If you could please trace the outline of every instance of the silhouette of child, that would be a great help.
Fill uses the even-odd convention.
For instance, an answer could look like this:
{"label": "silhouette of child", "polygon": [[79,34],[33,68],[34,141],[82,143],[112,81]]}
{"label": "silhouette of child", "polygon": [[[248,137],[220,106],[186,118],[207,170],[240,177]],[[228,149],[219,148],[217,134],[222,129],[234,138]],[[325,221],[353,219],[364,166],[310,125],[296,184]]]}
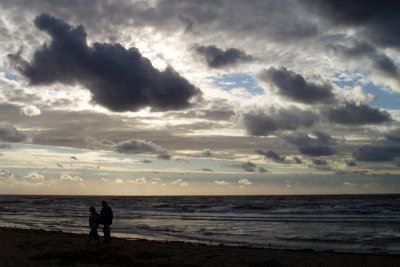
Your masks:
{"label": "silhouette of child", "polygon": [[97,231],[98,227],[99,229],[98,219],[99,215],[96,211],[94,207],[90,207],[89,210],[90,211],[89,222],[90,230],[88,238],[88,242],[89,244],[92,239],[95,240],[96,240],[100,241],[98,232]]}

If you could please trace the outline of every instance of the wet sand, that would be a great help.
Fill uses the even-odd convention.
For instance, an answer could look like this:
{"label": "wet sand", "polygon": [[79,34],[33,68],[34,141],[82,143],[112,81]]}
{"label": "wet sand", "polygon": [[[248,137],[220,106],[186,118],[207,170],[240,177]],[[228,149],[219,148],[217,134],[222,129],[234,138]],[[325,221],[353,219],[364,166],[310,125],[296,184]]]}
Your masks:
{"label": "wet sand", "polygon": [[21,266],[159,266],[167,267],[178,266],[194,267],[199,266],[222,266],[226,267],[245,266],[261,267],[296,266],[314,267],[319,266],[329,267],[333,266],[366,267],[378,266],[391,267],[400,266],[400,255],[386,255],[322,252],[317,252],[309,250],[298,251],[292,250],[261,249],[242,247],[210,246],[179,242],[164,242],[140,240],[130,240],[114,238],[111,245],[94,242],[87,244],[86,235],[38,230],[26,230],[10,228],[0,228],[0,266],[8,267]]}

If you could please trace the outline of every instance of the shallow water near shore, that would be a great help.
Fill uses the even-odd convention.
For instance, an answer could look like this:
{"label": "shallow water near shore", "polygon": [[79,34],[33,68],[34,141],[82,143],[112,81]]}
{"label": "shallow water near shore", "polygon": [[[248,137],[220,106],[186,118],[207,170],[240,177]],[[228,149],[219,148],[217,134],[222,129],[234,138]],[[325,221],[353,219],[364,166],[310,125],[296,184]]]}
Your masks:
{"label": "shallow water near shore", "polygon": [[290,249],[330,250],[344,252],[364,252],[400,254],[400,195],[346,195],[324,196],[156,196],[149,197],[125,196],[45,196],[1,195],[0,200],[0,226],[32,229],[59,230],[65,232],[84,233],[88,232],[88,206],[95,206],[99,211],[101,200],[106,199],[113,209],[115,218],[112,227],[112,235],[127,238],[142,238],[151,240],[186,241],[197,243]]}

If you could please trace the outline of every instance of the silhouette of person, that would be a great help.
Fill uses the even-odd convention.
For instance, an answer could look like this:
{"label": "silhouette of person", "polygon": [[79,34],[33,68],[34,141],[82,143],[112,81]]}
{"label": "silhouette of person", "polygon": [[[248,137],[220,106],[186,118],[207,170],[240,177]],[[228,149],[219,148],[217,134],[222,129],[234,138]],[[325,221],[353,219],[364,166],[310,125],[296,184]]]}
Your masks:
{"label": "silhouette of person", "polygon": [[110,225],[112,224],[113,217],[113,213],[111,208],[112,207],[108,206],[107,202],[103,200],[102,202],[102,206],[103,206],[100,213],[99,220],[100,224],[103,224],[103,228],[104,238],[103,242],[108,244],[111,243]]}
{"label": "silhouette of person", "polygon": [[95,208],[91,206],[89,209],[90,213],[89,220],[89,224],[90,230],[88,238],[88,242],[89,244],[92,239],[95,240],[100,240],[99,237],[97,230],[99,227],[98,220],[99,214],[97,213]]}

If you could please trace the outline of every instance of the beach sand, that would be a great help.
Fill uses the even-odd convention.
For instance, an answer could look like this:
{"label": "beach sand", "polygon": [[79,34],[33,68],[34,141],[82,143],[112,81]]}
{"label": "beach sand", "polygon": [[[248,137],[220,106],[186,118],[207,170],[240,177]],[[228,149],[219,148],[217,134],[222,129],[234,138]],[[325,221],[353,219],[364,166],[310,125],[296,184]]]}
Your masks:
{"label": "beach sand", "polygon": [[400,255],[386,255],[322,252],[317,252],[309,250],[297,251],[291,250],[259,249],[243,247],[212,246],[192,244],[181,242],[164,242],[140,240],[130,240],[114,238],[111,245],[94,242],[87,244],[85,235],[38,230],[26,230],[10,228],[0,228],[0,266],[6,267],[23,266],[159,266],[167,267],[178,266],[194,267],[199,266],[222,266],[226,267],[245,266],[273,267],[284,266],[305,266],[309,267],[318,266],[348,266],[355,267],[360,266],[365,267],[374,266],[400,266]]}

